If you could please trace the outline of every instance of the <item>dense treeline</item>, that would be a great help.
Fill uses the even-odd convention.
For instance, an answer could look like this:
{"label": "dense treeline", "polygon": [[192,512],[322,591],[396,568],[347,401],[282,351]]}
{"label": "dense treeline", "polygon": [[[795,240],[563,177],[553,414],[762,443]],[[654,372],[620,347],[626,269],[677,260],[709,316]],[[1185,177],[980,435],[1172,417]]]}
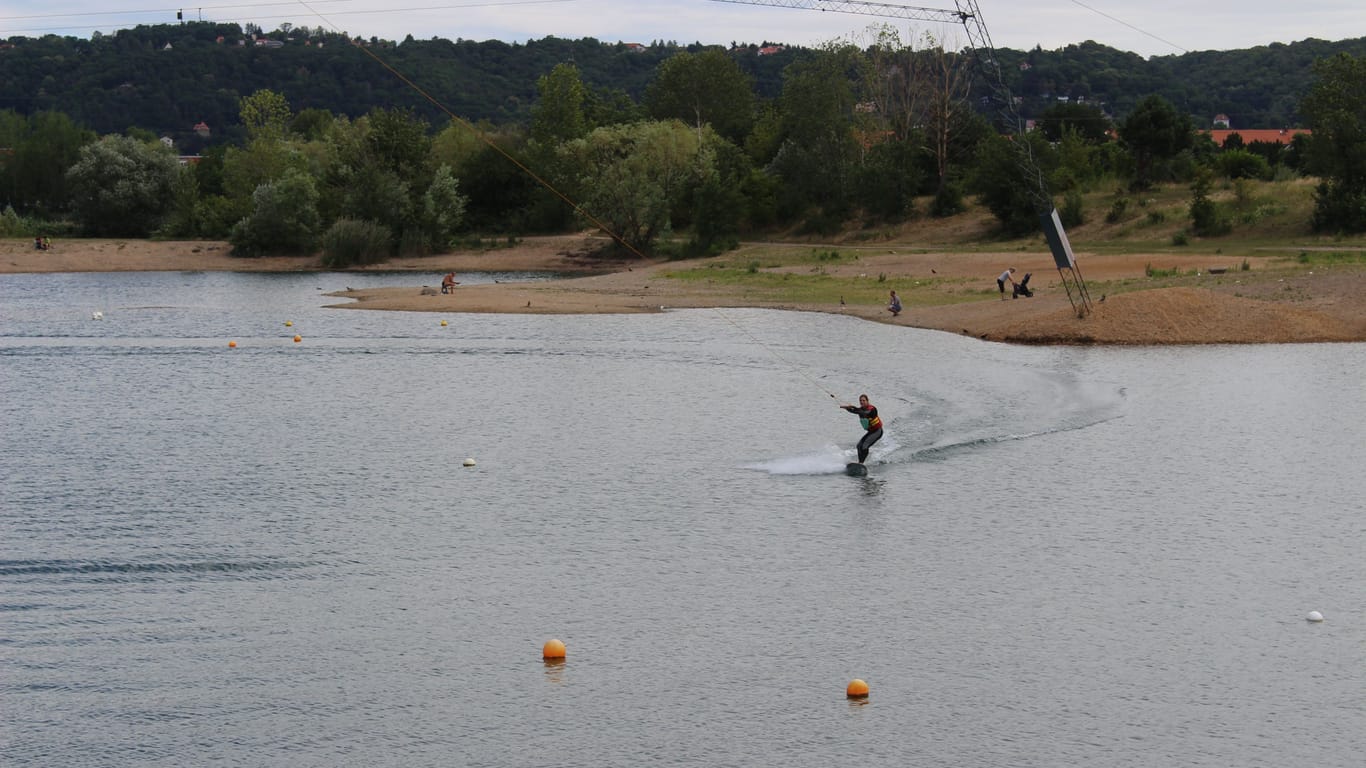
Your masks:
{"label": "dense treeline", "polygon": [[[1008,234],[1034,230],[1039,212],[1055,204],[1068,227],[1086,220],[1082,192],[1106,185],[1140,191],[1157,183],[1190,183],[1192,236],[1216,236],[1229,231],[1231,218],[1209,195],[1216,178],[1320,177],[1313,227],[1325,231],[1366,230],[1366,97],[1360,90],[1365,59],[1342,53],[1315,61],[1292,106],[1315,133],[1290,145],[1235,142],[1216,148],[1189,112],[1155,90],[1135,100],[1116,121],[1093,89],[1060,98],[1053,54],[1036,51],[1004,63],[1006,73],[1037,79],[1038,97],[986,104],[976,58],[945,49],[929,37],[905,44],[892,27],[881,27],[868,42],[758,56],[754,49],[656,44],[639,51],[587,41],[543,41],[522,46],[370,41],[369,49],[318,31],[282,29],[273,34],[278,47],[236,45],[237,27],[199,24],[162,28],[185,36],[162,44],[131,33],[86,42],[79,55],[99,59],[105,71],[84,84],[71,75],[72,89],[104,87],[109,101],[135,103],[155,114],[189,115],[190,104],[231,106],[230,130],[205,144],[200,162],[180,166],[169,141],[140,123],[109,131],[87,104],[62,109],[0,109],[0,192],[6,206],[0,234],[63,227],[93,235],[229,238],[240,255],[317,252],[336,266],[445,249],[465,231],[514,235],[592,225],[612,234],[623,251],[701,254],[728,247],[742,234],[791,227],[811,233],[956,214],[970,193],[990,209]],[[473,55],[513,85],[513,60],[534,49],[543,69],[523,72],[516,99],[503,97],[498,114],[475,123],[443,114],[369,55],[375,51],[427,88],[465,92]],[[1106,62],[1111,50],[1086,44],[1089,66],[1069,76],[1073,88],[1127,80]],[[221,83],[209,68],[168,69],[168,53],[193,50],[206,61],[235,57],[236,76]],[[1013,110],[1037,121],[1037,131],[1008,137],[989,117]],[[68,104],[67,89],[48,78],[33,99]],[[273,74],[279,81],[239,97],[235,84],[266,82]],[[299,57],[293,70],[278,70],[281,54]],[[583,60],[597,61],[599,81],[590,81]],[[1126,215],[1121,197],[1106,218]],[[322,106],[343,99],[355,112]],[[169,80],[169,90],[144,84]]]}
{"label": "dense treeline", "polygon": [[[552,37],[520,44],[458,40],[354,41],[328,30],[289,26],[266,33],[232,24],[190,23],[182,25],[141,26],[88,40],[68,37],[12,38],[0,45],[0,107],[24,114],[55,110],[102,134],[140,127],[173,138],[186,152],[196,152],[209,143],[241,139],[236,102],[259,89],[281,92],[297,110],[315,108],[355,118],[377,108],[406,108],[433,122],[442,117],[441,110],[397,78],[380,60],[411,80],[451,112],[473,122],[525,123],[536,95],[535,80],[560,62],[575,62],[589,86],[608,102],[624,94],[638,100],[657,66],[672,55],[702,47],[660,42],[641,47]],[[794,49],[771,56],[757,56],[757,46],[747,46],[735,57],[752,77],[757,93],[771,99],[780,87],[781,69],[806,52]],[[202,121],[214,134],[207,140],[192,130]]]}
{"label": "dense treeline", "polygon": [[[200,23],[142,26],[87,40],[73,37],[11,38],[0,46],[0,108],[24,114],[55,110],[102,134],[138,127],[174,138],[186,151],[198,151],[206,142],[191,129],[202,121],[224,140],[238,139],[237,100],[263,88],[282,93],[297,110],[315,108],[355,117],[377,108],[407,108],[434,122],[440,111],[342,35],[321,29],[286,25],[269,33],[236,24]],[[1339,53],[1366,56],[1366,38],[1333,42],[1312,40],[1247,49],[1144,58],[1090,41],[1056,50],[997,50],[1009,88],[1021,100],[1022,117],[1035,118],[1061,98],[1096,104],[1113,117],[1122,118],[1144,97],[1159,94],[1206,128],[1215,114],[1229,115],[1234,128],[1280,128],[1302,124],[1295,107],[1312,80],[1312,62]],[[703,47],[658,41],[642,45],[548,38],[520,43],[416,38],[401,41],[369,40],[362,44],[463,119],[501,124],[526,122],[535,96],[534,81],[560,62],[574,62],[588,88],[608,101],[622,94],[639,101],[658,64],[682,51],[697,53]],[[777,97],[783,69],[812,51],[791,46],[761,57],[759,44],[732,44],[730,53],[761,99]],[[259,40],[282,44],[278,48],[255,44]]]}

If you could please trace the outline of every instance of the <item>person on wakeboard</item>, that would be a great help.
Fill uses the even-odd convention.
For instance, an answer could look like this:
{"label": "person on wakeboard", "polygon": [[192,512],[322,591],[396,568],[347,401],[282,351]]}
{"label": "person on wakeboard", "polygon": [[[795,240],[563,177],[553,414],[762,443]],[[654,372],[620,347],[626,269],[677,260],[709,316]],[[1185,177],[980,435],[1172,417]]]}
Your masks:
{"label": "person on wakeboard", "polygon": [[867,394],[861,394],[859,398],[859,405],[840,405],[842,409],[859,416],[860,422],[866,431],[864,435],[857,445],[858,463],[863,464],[868,456],[871,446],[883,437],[883,426],[876,407],[870,404]]}

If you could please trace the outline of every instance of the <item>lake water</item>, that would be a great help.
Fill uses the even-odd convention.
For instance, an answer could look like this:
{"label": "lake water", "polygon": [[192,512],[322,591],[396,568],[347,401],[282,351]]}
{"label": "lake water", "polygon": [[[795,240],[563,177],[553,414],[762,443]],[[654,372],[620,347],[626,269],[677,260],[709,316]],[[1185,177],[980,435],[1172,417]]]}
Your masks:
{"label": "lake water", "polygon": [[[823,315],[734,309],[623,316],[444,315],[323,310],[325,290],[416,281],[412,275],[141,273],[0,276],[0,765],[11,766],[1042,766],[1361,766],[1366,746],[1365,344],[1189,348],[1026,348]],[[866,479],[843,476],[859,422],[835,406],[867,392],[889,426]],[[556,637],[568,646],[564,665],[543,664],[541,644]],[[844,697],[854,677],[872,688],[864,703]]]}

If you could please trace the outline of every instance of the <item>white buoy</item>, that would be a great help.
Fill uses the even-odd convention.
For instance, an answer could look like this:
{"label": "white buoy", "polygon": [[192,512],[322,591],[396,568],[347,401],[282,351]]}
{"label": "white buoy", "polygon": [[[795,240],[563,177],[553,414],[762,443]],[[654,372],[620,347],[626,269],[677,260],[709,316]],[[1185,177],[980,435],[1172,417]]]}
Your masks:
{"label": "white buoy", "polygon": [[102,311],[96,311],[92,312],[91,317],[94,320],[103,320],[103,315]]}
{"label": "white buoy", "polygon": [[477,465],[473,458],[466,458],[463,462],[463,466],[470,467]]}
{"label": "white buoy", "polygon": [[1309,612],[1306,617],[1306,620],[1310,622],[1316,623],[1324,621],[1323,615],[1319,611],[1315,610]]}

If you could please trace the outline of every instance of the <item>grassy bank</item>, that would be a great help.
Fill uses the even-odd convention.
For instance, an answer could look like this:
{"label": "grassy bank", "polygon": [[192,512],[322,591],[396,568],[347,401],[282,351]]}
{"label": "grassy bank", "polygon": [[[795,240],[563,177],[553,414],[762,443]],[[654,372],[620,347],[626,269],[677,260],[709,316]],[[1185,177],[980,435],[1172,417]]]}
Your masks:
{"label": "grassy bank", "polygon": [[[1083,222],[1067,232],[1092,293],[1110,295],[1154,288],[1237,283],[1265,279],[1317,266],[1366,263],[1366,236],[1340,237],[1315,233],[1310,229],[1315,179],[1272,182],[1238,181],[1219,184],[1212,195],[1230,229],[1218,238],[1191,235],[1189,186],[1172,184],[1135,194],[1115,183],[1083,194]],[[982,272],[982,255],[991,255],[1002,265],[1035,270],[1037,279],[1057,276],[1042,233],[1022,238],[1002,237],[991,214],[970,202],[967,211],[941,220],[925,216],[899,226],[850,229],[818,244],[796,236],[782,237],[780,242],[749,243],[703,265],[669,272],[671,279],[725,287],[756,303],[833,304],[842,300],[853,307],[885,304],[890,290],[896,290],[906,306],[927,307],[990,299],[996,295],[994,275]],[[1109,257],[1144,257],[1142,274],[1111,275],[1103,268]],[[908,269],[904,265],[928,253],[941,255],[938,269]],[[926,210],[929,201],[918,201],[918,210]]]}

